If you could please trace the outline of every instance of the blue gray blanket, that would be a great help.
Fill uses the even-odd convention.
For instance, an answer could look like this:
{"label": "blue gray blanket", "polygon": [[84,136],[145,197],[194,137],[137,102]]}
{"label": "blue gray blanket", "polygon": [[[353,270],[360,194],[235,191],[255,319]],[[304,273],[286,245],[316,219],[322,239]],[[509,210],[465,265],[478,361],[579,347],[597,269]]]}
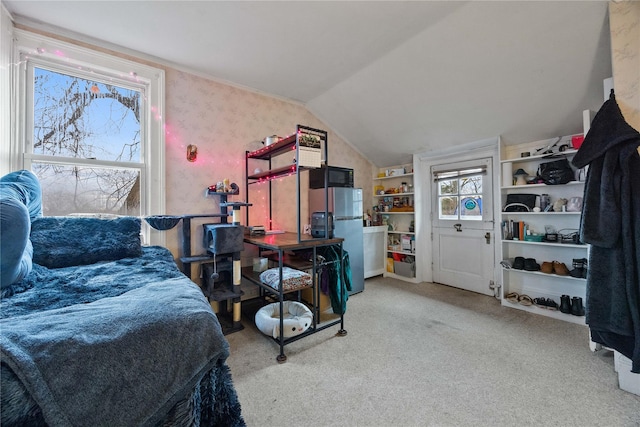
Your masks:
{"label": "blue gray blanket", "polygon": [[18,287],[3,291],[0,313],[0,356],[18,378],[41,409],[46,423],[57,426],[106,425],[116,426],[153,425],[164,418],[168,410],[193,389],[206,371],[228,356],[228,344],[222,333],[217,319],[199,288],[179,271],[169,251],[159,247],[146,247],[141,257],[50,270],[34,263],[34,269]]}

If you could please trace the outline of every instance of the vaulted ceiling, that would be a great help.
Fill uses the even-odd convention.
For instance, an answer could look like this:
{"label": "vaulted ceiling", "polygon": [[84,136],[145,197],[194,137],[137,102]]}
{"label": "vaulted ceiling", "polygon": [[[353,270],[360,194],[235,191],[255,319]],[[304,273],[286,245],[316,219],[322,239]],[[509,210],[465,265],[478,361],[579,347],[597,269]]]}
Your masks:
{"label": "vaulted ceiling", "polygon": [[607,2],[595,1],[470,2],[440,1],[47,1],[1,0],[16,21],[157,60],[213,78],[302,103],[377,166],[388,166],[409,161],[413,153],[440,149],[498,136],[508,145],[582,132],[582,109],[598,110],[603,100],[603,79],[612,76]]}

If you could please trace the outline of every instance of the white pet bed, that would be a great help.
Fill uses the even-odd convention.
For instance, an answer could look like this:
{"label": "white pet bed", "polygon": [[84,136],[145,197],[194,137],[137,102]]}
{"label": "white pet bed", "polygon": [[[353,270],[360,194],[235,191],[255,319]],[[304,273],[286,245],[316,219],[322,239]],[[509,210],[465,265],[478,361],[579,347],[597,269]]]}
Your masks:
{"label": "white pet bed", "polygon": [[[284,338],[292,337],[300,334],[307,330],[312,322],[312,313],[304,304],[294,301],[283,301],[283,323],[284,327],[283,334]],[[255,321],[256,325],[261,332],[274,338],[279,338],[280,331],[279,302],[275,302],[267,305],[258,310],[255,316]]]}

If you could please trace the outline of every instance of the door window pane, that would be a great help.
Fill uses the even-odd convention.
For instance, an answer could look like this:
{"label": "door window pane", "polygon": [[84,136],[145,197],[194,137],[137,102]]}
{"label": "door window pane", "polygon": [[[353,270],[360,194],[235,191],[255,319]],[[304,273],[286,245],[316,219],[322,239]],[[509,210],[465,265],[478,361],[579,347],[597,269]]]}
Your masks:
{"label": "door window pane", "polygon": [[456,179],[454,180],[450,180],[440,181],[439,184],[439,194],[443,195],[448,194],[457,194],[458,192],[458,180]]}
{"label": "door window pane", "polygon": [[457,214],[458,198],[457,196],[446,196],[442,197],[439,197],[439,219],[456,219],[458,218]]}
{"label": "door window pane", "polygon": [[438,181],[439,219],[460,220],[458,219],[471,220],[482,220],[482,185],[483,175],[476,175],[455,179]]}

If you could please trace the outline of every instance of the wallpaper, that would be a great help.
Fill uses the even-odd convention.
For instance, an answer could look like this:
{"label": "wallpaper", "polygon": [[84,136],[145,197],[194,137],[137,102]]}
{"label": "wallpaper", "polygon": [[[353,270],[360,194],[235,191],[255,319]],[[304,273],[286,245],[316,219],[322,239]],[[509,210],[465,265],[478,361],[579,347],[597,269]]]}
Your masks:
{"label": "wallpaper", "polygon": [[[167,191],[166,214],[207,214],[220,212],[218,196],[205,196],[207,187],[225,179],[240,186],[239,196],[229,196],[229,201],[247,201],[245,186],[245,153],[263,147],[262,140],[269,135],[287,136],[294,133],[297,123],[328,131],[328,156],[330,165],[349,167],[355,169],[355,186],[363,188],[366,207],[371,205],[372,184],[371,179],[373,166],[302,105],[268,96],[173,69],[166,69],[166,142],[166,181]],[[296,180],[294,176],[272,181],[272,228],[295,232],[297,223]],[[251,185],[249,190],[250,216],[248,225],[269,225],[268,196],[268,183]],[[192,253],[202,253],[202,223],[218,222],[218,219],[193,219],[192,224]],[[166,232],[166,244],[176,257],[181,256],[181,226]],[[302,172],[301,177],[301,225],[309,222],[307,189],[308,173]],[[186,153],[188,144],[197,144],[198,154],[195,162],[187,162]],[[250,173],[256,168],[268,169],[267,161],[251,160]],[[277,157],[278,162],[292,162],[293,154],[290,159],[285,155]],[[241,224],[246,225],[246,208],[241,208]]]}
{"label": "wallpaper", "polygon": [[627,122],[636,129],[640,131],[640,2],[620,1],[622,2],[609,2],[609,8],[614,86],[616,94],[616,99]]}

